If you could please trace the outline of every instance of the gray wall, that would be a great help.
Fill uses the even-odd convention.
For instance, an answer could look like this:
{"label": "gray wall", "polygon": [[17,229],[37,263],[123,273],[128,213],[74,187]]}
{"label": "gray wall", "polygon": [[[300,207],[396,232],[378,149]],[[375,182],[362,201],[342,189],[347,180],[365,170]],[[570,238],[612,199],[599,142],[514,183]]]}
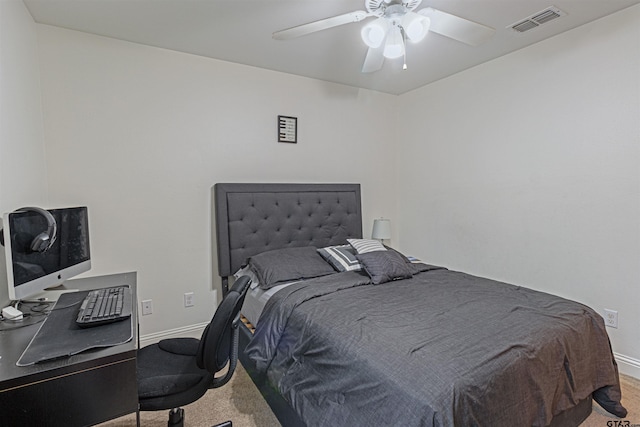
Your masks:
{"label": "gray wall", "polygon": [[[17,0],[4,1],[0,2],[0,192],[0,214],[23,206],[36,205],[47,205],[47,175],[44,142],[36,25],[22,2]],[[0,249],[0,306],[4,306],[8,301],[4,252]]]}
{"label": "gray wall", "polygon": [[[29,203],[52,207],[76,204],[89,205],[95,275],[134,270],[138,273],[140,299],[154,299],[155,314],[141,318],[142,335],[206,322],[215,304],[215,252],[211,246],[210,187],[216,182],[360,182],[363,188],[364,232],[368,236],[373,218],[383,216],[393,219],[393,245],[426,261],[559,294],[594,306],[619,310],[621,327],[609,330],[621,367],[640,378],[640,350],[635,325],[640,324],[637,308],[640,256],[639,25],[640,5],[399,97],[322,82],[34,24],[20,0],[1,1],[0,103],[0,206],[4,212]],[[298,116],[300,128],[298,145],[277,144],[275,129],[277,114]],[[195,292],[196,306],[188,310],[182,307],[182,293]]]}
{"label": "gray wall", "polygon": [[601,313],[606,308],[619,311],[619,329],[608,329],[616,353],[626,361],[620,368],[640,377],[640,343],[637,326],[640,320],[640,160],[640,6],[636,6],[435,83],[400,97],[398,128],[405,143],[397,158],[400,244],[402,248],[436,264],[553,293],[588,304]]}
{"label": "gray wall", "polygon": [[[42,89],[50,197],[56,205],[84,204],[89,206],[93,263],[92,274],[137,270],[139,299],[154,299],[154,315],[141,317],[141,333],[153,333],[208,321],[215,303],[213,290],[219,288],[211,237],[211,187],[217,182],[352,182],[362,183],[365,235],[370,233],[374,216],[394,217],[393,169],[385,167],[394,156],[394,125],[378,126],[388,120],[387,111],[394,110],[398,97],[215,60],[47,26],[39,26]],[[298,144],[277,143],[277,115],[298,116]],[[195,292],[195,308],[183,308],[183,293]]]}

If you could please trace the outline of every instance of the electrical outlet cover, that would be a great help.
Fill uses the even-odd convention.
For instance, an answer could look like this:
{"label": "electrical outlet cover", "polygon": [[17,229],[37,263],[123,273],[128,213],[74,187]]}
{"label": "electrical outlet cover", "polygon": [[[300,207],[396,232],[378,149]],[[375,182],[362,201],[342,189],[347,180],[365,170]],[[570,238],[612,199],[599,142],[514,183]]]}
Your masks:
{"label": "electrical outlet cover", "polygon": [[153,304],[152,300],[144,300],[141,302],[142,310],[142,315],[149,315],[153,313]]}
{"label": "electrical outlet cover", "polygon": [[189,292],[184,294],[184,305],[185,307],[189,307],[194,306],[194,294],[193,292]]}
{"label": "electrical outlet cover", "polygon": [[618,312],[614,310],[606,309],[604,311],[604,315],[605,325],[613,328],[617,328],[618,326]]}

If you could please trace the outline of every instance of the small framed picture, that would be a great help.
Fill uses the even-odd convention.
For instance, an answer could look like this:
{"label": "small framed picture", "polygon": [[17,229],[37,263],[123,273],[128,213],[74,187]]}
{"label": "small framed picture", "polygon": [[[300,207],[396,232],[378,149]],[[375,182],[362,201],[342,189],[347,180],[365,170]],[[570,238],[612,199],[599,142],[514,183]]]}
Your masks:
{"label": "small framed picture", "polygon": [[297,143],[297,118],[295,117],[278,115],[278,142],[287,143]]}

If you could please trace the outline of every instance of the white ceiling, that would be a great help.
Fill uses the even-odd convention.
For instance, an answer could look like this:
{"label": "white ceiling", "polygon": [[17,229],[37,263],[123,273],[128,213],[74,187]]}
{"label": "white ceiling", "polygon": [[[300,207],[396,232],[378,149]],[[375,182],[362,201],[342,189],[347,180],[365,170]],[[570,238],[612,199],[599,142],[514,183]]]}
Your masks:
{"label": "white ceiling", "polygon": [[[433,33],[420,43],[407,45],[407,70],[402,71],[402,59],[386,60],[381,71],[365,75],[360,72],[367,50],[360,37],[360,29],[367,21],[348,24],[289,40],[273,40],[271,34],[276,31],[309,22],[357,10],[366,10],[363,0],[23,0],[36,22],[129,41],[332,82],[394,94],[401,94],[455,73],[506,54],[636,4],[639,0],[424,0],[417,10],[428,6],[493,27],[497,31],[489,41],[477,47],[472,47]],[[533,30],[520,34],[505,28],[550,6],[555,6],[568,14]]]}

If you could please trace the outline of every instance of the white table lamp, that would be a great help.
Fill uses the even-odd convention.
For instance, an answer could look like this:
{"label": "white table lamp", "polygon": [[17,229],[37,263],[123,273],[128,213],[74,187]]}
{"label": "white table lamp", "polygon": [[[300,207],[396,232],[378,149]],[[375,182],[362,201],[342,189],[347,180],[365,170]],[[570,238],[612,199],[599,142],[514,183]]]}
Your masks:
{"label": "white table lamp", "polygon": [[391,239],[391,234],[390,219],[379,218],[381,219],[375,219],[374,221],[372,233],[372,238],[380,240],[381,242],[386,239]]}

